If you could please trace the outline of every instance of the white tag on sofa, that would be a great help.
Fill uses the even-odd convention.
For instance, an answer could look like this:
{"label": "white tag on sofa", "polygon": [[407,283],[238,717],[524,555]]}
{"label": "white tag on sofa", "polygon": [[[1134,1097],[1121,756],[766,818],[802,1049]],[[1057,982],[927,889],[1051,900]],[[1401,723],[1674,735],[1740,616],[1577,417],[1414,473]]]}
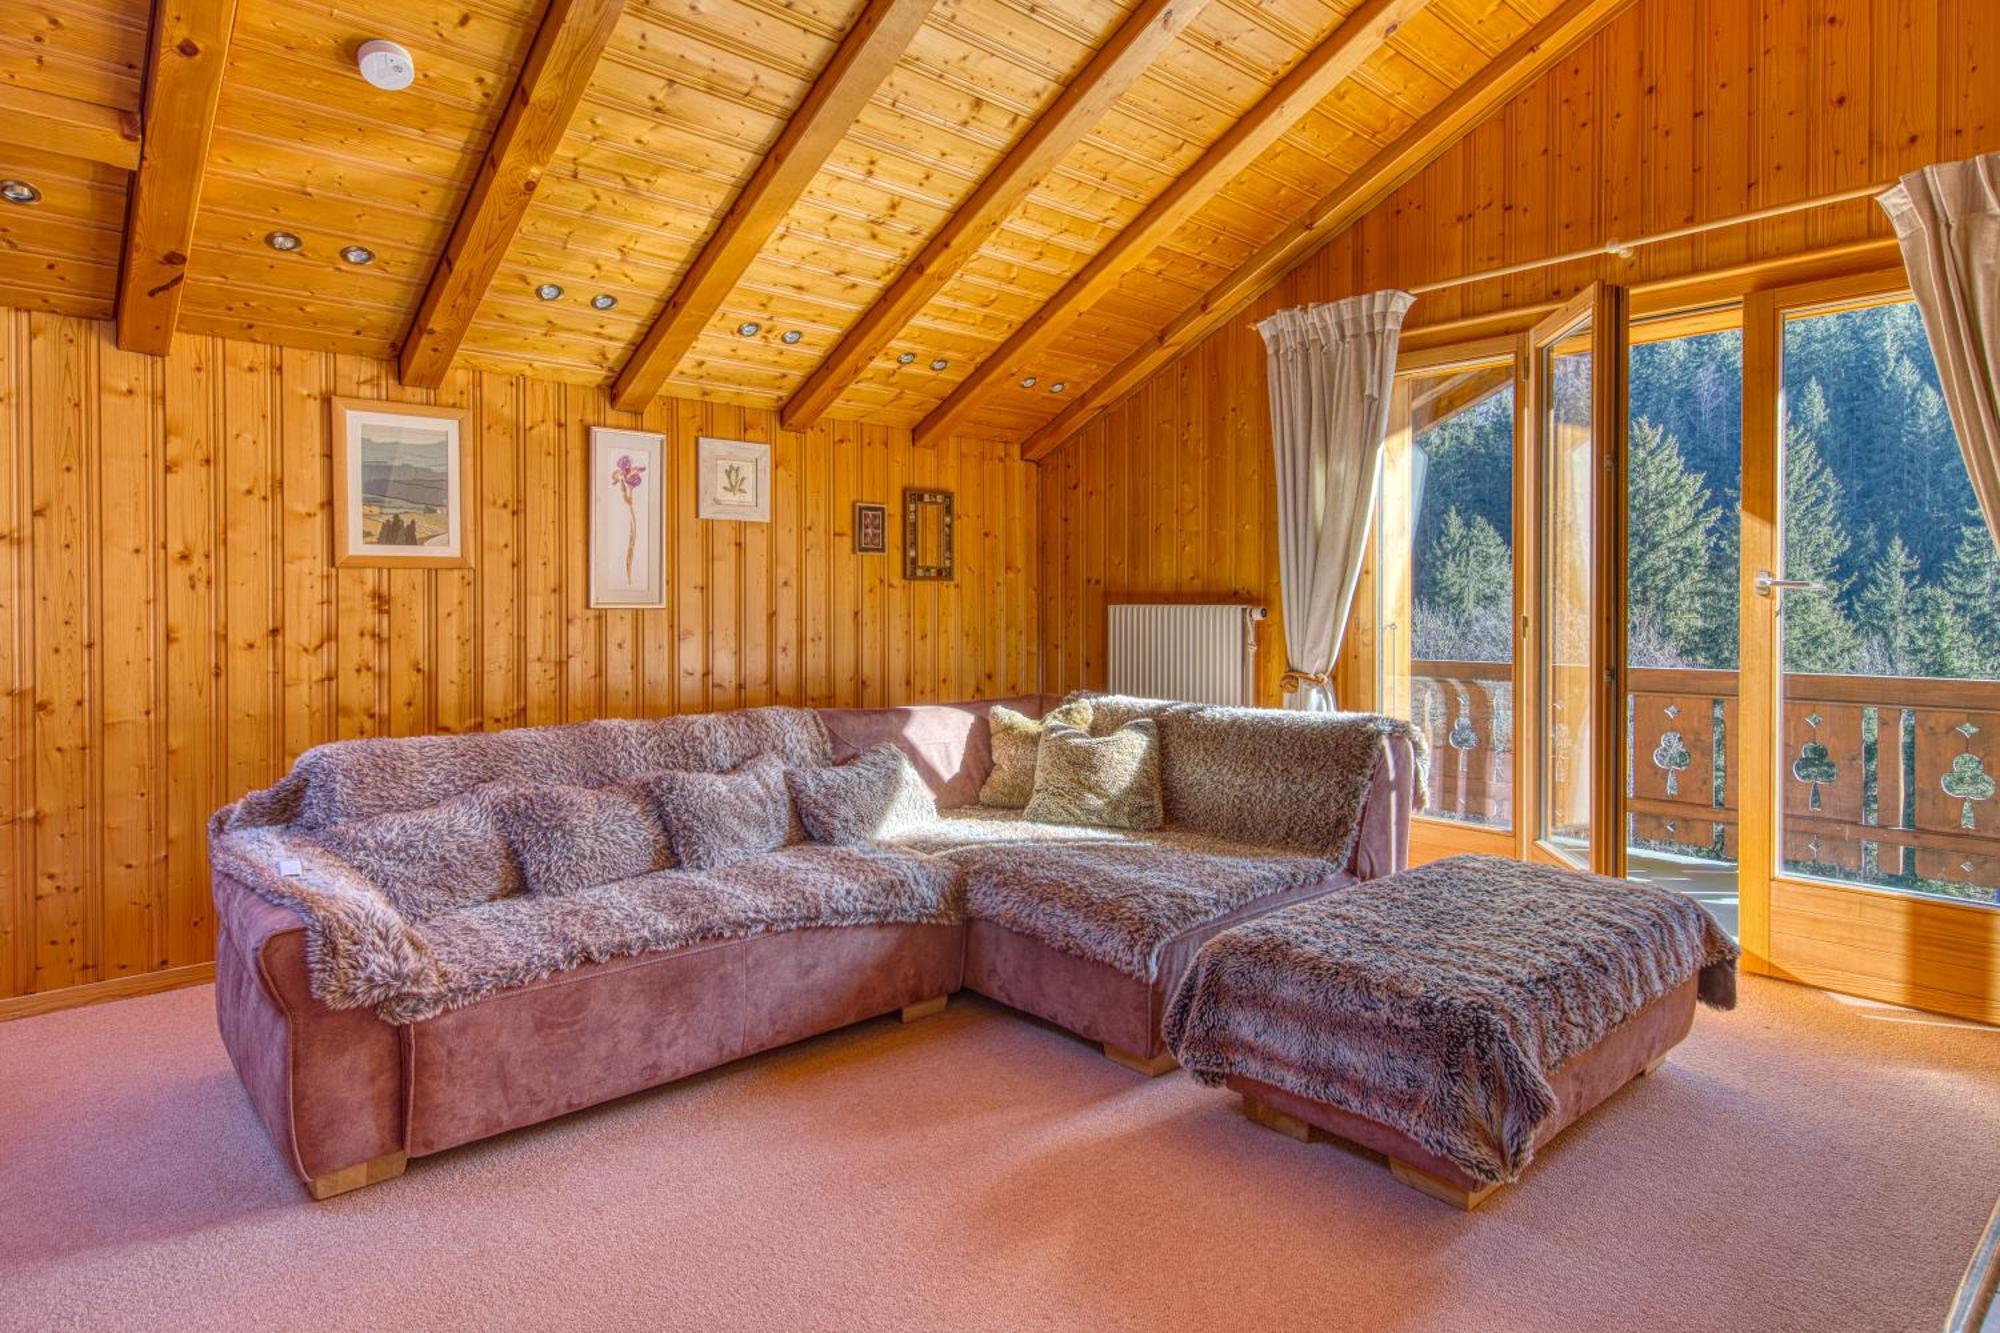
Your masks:
{"label": "white tag on sofa", "polygon": [[279,859],[277,863],[277,871],[281,877],[297,877],[303,875],[304,867],[301,859],[288,857]]}

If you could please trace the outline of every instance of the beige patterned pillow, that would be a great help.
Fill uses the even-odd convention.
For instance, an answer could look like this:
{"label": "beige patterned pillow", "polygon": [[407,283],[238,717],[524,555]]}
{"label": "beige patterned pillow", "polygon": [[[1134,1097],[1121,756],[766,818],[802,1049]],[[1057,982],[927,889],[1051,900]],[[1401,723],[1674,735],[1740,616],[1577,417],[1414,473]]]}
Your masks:
{"label": "beige patterned pillow", "polygon": [[1091,705],[1081,700],[1059,706],[1039,720],[997,704],[988,713],[993,769],[980,789],[979,804],[987,807],[1019,809],[1025,806],[1033,794],[1038,752],[1045,726],[1054,723],[1088,732],[1091,724]]}
{"label": "beige patterned pillow", "polygon": [[1023,813],[1030,821],[1137,830],[1158,829],[1163,823],[1160,752],[1157,725],[1148,717],[1127,723],[1109,736],[1093,737],[1076,728],[1057,723],[1045,726],[1039,748],[1032,796]]}

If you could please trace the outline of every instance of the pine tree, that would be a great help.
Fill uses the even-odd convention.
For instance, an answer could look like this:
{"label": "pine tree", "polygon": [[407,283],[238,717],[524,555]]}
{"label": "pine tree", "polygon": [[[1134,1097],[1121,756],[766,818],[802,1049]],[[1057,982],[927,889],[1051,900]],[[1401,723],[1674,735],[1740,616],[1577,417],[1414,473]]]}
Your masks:
{"label": "pine tree", "polygon": [[[1852,669],[1858,657],[1858,639],[1839,604],[1846,587],[1837,570],[1849,544],[1840,526],[1841,486],[1821,458],[1815,439],[1801,428],[1813,415],[1803,411],[1789,431],[1785,450],[1784,575],[1817,581],[1823,590],[1786,592],[1783,607],[1784,670],[1796,672],[1839,673]],[[1825,406],[1814,382],[1809,388],[1807,407],[1818,404],[1818,421],[1825,422]]]}
{"label": "pine tree", "polygon": [[1914,599],[1916,674],[1933,677],[1960,679],[1986,674],[1982,650],[1949,594],[1940,586],[1920,587]]}
{"label": "pine tree", "polygon": [[1923,675],[1922,653],[1918,641],[1919,622],[1916,592],[1922,567],[1898,534],[1893,537],[1873,566],[1856,601],[1856,617],[1859,628],[1872,652],[1872,663],[1882,675]]}
{"label": "pine tree", "polygon": [[1630,521],[1627,554],[1627,585],[1631,643],[1650,645],[1649,656],[1673,660],[1643,660],[1634,654],[1635,666],[1680,666],[1698,657],[1710,614],[1712,539],[1720,513],[1711,505],[1704,477],[1687,469],[1678,442],[1652,421],[1642,419],[1633,424],[1628,449],[1627,486]]}
{"label": "pine tree", "polygon": [[1974,522],[1961,526],[1957,545],[1942,576],[1941,590],[1964,627],[1970,643],[1971,668],[1964,674],[1988,678],[2000,676],[2000,547],[1975,510]]}
{"label": "pine tree", "polygon": [[1510,615],[1513,576],[1511,555],[1504,541],[1484,517],[1476,515],[1467,523],[1455,506],[1447,510],[1439,537],[1431,544],[1424,566],[1433,590],[1432,603],[1457,615],[1496,608],[1503,617]]}

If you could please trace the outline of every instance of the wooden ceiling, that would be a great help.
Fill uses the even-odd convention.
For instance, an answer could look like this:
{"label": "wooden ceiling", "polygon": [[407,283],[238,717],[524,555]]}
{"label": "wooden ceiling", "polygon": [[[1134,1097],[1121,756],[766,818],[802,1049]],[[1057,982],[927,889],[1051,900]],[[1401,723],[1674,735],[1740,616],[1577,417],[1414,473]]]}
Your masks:
{"label": "wooden ceiling", "polygon": [[[34,184],[39,203],[0,207],[0,303],[118,320],[123,344],[158,352],[173,328],[397,358],[409,383],[433,383],[454,363],[616,386],[621,403],[669,394],[783,409],[788,425],[834,416],[1047,444],[1123,389],[1121,382],[1231,311],[1618,10],[1624,0],[833,0],[124,0],[11,0],[0,14],[0,176]],[[372,89],[355,73],[354,49],[367,38],[391,38],[415,54],[416,84],[396,94]],[[272,230],[298,235],[296,253],[269,248]],[[374,252],[365,267],[340,258],[350,244]]]}

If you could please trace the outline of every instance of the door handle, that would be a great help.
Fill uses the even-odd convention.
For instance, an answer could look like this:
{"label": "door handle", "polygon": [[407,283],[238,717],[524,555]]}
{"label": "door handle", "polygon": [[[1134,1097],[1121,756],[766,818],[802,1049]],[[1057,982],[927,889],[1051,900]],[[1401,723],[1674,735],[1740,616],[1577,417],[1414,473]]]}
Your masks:
{"label": "door handle", "polygon": [[1755,591],[1759,596],[1772,597],[1779,591],[1824,591],[1826,586],[1823,582],[1811,579],[1774,577],[1769,571],[1759,571],[1754,580]]}

